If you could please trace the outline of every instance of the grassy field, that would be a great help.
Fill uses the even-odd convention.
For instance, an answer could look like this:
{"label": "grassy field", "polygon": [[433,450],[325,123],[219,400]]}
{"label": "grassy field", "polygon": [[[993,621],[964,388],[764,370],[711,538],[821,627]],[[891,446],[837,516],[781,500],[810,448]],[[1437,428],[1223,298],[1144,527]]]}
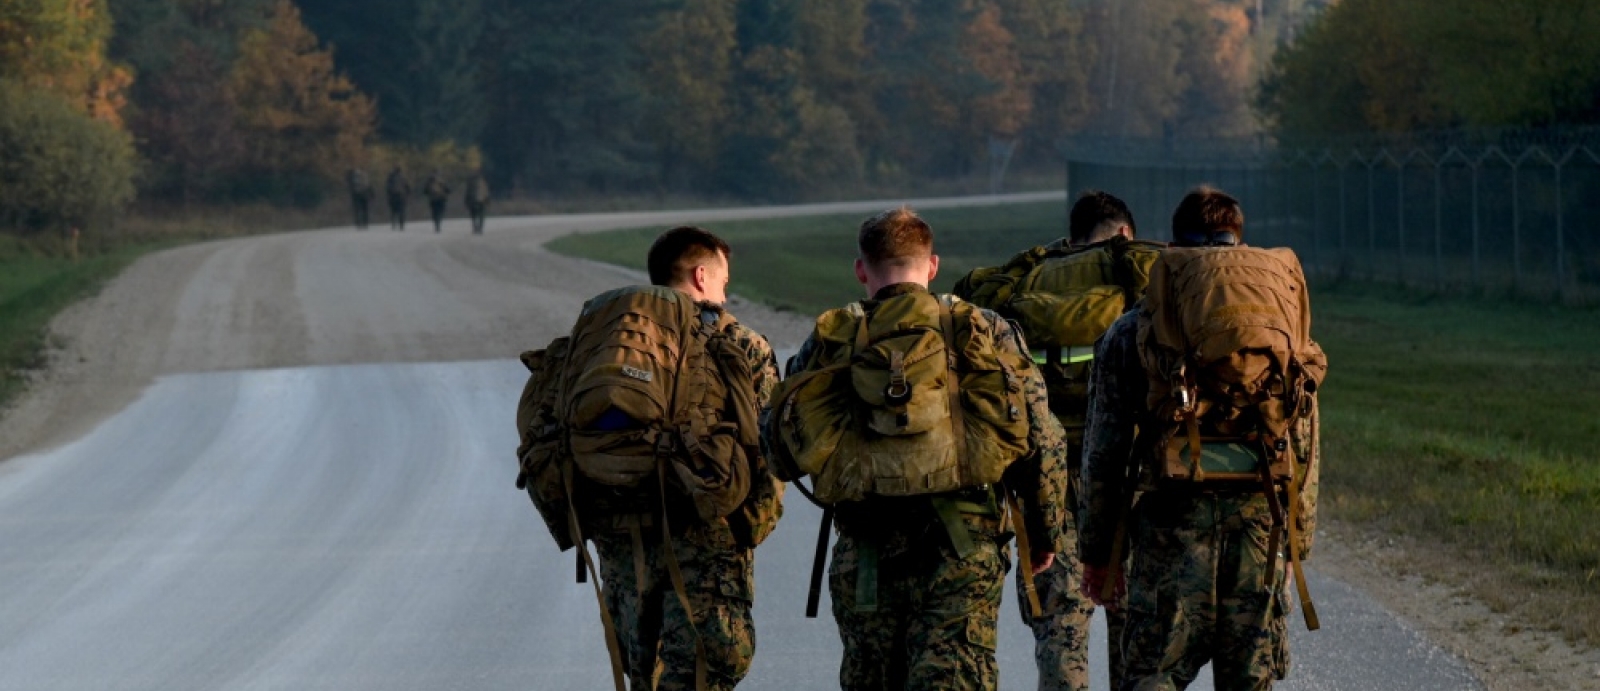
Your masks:
{"label": "grassy field", "polygon": [[[1489,568],[1498,576],[1477,582],[1476,593],[1492,605],[1533,597],[1546,603],[1533,623],[1600,646],[1600,355],[1600,311],[1512,302],[1420,296],[1392,288],[1349,284],[1314,286],[1314,334],[1330,355],[1331,371],[1323,392],[1325,472],[1323,512],[1340,520],[1444,546],[1465,564]],[[734,246],[733,287],[738,294],[809,314],[862,297],[850,269],[857,216],[711,224]],[[927,212],[944,268],[935,288],[945,288],[972,266],[1000,261],[1018,249],[1060,236],[1065,222],[1059,203]],[[568,237],[551,245],[559,251],[642,268],[645,250],[659,228]]]}

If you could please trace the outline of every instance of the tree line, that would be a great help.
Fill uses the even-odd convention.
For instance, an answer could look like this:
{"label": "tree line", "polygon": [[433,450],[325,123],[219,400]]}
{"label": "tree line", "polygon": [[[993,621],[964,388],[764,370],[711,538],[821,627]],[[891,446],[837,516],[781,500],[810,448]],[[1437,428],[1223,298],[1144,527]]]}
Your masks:
{"label": "tree line", "polygon": [[1006,162],[1014,169],[1055,170],[1061,137],[1077,134],[1170,139],[1261,135],[1267,129],[1318,134],[1491,124],[1550,124],[1594,119],[1597,11],[1583,0],[862,0],[64,0],[0,0],[0,228],[36,229],[85,223],[138,197],[165,205],[222,204],[253,200],[310,206],[337,192],[342,171],[356,165],[379,175],[393,165],[462,173],[481,167],[499,191],[529,195],[679,193],[756,200],[820,198],[949,178],[970,179]]}

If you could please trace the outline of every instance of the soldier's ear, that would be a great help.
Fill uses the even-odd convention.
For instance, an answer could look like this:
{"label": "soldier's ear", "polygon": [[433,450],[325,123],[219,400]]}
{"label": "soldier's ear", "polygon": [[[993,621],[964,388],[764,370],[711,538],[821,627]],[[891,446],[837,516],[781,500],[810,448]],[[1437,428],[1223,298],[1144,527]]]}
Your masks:
{"label": "soldier's ear", "polygon": [[859,283],[863,285],[868,285],[868,277],[865,264],[861,258],[857,258],[854,263],[854,270],[855,276]]}
{"label": "soldier's ear", "polygon": [[939,265],[939,256],[935,254],[931,254],[929,260],[929,267],[927,280],[930,284],[938,273]]}

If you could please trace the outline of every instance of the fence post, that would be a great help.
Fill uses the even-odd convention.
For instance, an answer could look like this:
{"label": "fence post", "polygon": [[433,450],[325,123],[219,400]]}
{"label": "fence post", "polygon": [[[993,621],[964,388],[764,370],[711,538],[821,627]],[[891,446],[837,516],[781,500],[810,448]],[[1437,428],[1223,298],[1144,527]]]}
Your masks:
{"label": "fence post", "polygon": [[1565,263],[1563,216],[1563,166],[1575,154],[1575,150],[1570,150],[1561,158],[1553,162],[1555,187],[1555,200],[1556,266],[1556,276],[1558,296],[1564,302],[1568,298],[1564,267]]}
{"label": "fence post", "polygon": [[1481,157],[1479,161],[1473,162],[1471,166],[1472,185],[1471,190],[1471,218],[1472,280],[1475,287],[1482,288],[1480,264],[1480,218],[1479,195],[1479,181]]}
{"label": "fence post", "polygon": [[1409,156],[1405,159],[1396,161],[1397,185],[1397,198],[1396,202],[1397,222],[1397,243],[1399,252],[1396,270],[1396,274],[1402,284],[1406,282],[1405,269],[1407,262],[1405,212],[1405,182],[1404,177],[1406,165],[1409,161]]}
{"label": "fence post", "polygon": [[1435,209],[1434,268],[1436,284],[1442,289],[1445,283],[1442,262],[1442,173],[1443,161],[1435,162]]}
{"label": "fence post", "polygon": [[1347,246],[1346,240],[1347,226],[1347,171],[1344,165],[1340,164],[1336,169],[1339,175],[1340,184],[1339,213],[1339,249],[1342,262],[1346,260]]}
{"label": "fence post", "polygon": [[1513,263],[1514,267],[1513,280],[1513,291],[1520,291],[1522,287],[1521,256],[1520,247],[1520,193],[1519,176],[1520,160],[1511,161],[1512,187],[1512,209]]}

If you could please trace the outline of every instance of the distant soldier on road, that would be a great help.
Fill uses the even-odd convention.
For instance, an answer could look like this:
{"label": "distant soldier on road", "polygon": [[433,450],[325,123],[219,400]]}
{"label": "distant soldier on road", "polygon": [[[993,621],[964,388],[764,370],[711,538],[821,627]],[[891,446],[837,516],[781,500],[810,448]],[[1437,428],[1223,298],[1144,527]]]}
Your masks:
{"label": "distant soldier on road", "polygon": [[406,206],[411,189],[410,183],[405,176],[401,167],[396,165],[387,178],[386,188],[391,218],[391,229],[403,231],[405,226]]}
{"label": "distant soldier on road", "polygon": [[352,203],[355,228],[364,230],[368,227],[369,213],[369,202],[373,193],[373,188],[370,179],[364,170],[357,168],[351,168],[347,173],[347,182]]}
{"label": "distant soldier on road", "polygon": [[467,185],[464,197],[464,202],[471,215],[473,234],[482,234],[487,210],[490,200],[490,189],[486,180],[479,170]]}
{"label": "distant soldier on road", "polygon": [[436,233],[440,232],[446,206],[451,189],[438,170],[433,170],[425,181],[423,191],[428,200],[432,219]]}

